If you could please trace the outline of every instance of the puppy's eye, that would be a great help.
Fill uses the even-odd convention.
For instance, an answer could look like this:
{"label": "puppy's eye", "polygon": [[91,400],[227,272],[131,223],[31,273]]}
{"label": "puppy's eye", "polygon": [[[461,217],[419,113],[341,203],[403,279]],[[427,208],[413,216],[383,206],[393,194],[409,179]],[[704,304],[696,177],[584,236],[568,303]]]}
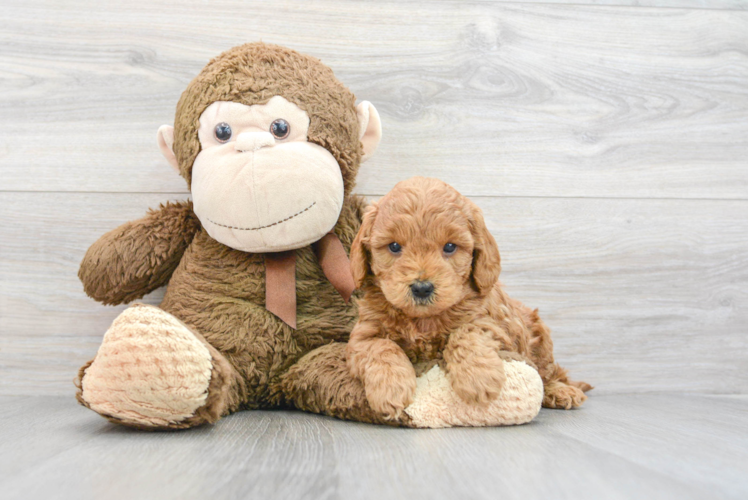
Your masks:
{"label": "puppy's eye", "polygon": [[283,139],[289,136],[290,130],[290,125],[286,120],[282,119],[277,119],[271,124],[270,129],[271,134],[277,139]]}
{"label": "puppy's eye", "polygon": [[218,142],[224,143],[230,140],[232,136],[232,129],[227,123],[223,122],[215,126],[214,133],[215,137]]}
{"label": "puppy's eye", "polygon": [[456,251],[457,247],[457,245],[453,243],[448,243],[444,246],[443,250],[445,254],[452,254]]}
{"label": "puppy's eye", "polygon": [[388,249],[394,254],[396,254],[400,253],[402,249],[401,245],[396,242],[393,242],[388,245]]}

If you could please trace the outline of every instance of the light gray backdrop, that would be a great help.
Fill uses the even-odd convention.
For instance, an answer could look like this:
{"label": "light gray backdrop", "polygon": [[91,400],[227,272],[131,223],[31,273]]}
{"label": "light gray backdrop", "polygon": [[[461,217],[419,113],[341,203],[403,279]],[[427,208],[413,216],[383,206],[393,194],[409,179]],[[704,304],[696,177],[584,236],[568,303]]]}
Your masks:
{"label": "light gray backdrop", "polygon": [[[748,48],[748,14],[739,0],[578,0],[567,2],[398,1],[394,2],[333,1],[253,3],[134,0],[116,6],[105,2],[4,0],[0,20],[0,395],[71,395],[76,368],[94,355],[105,329],[122,307],[103,307],[85,296],[75,273],[85,251],[101,234],[165,201],[188,197],[186,186],[159,155],[154,135],[159,125],[171,122],[180,92],[210,58],[235,45],[256,40],[282,44],[320,58],[361,98],[372,101],[382,116],[384,137],[376,156],[361,169],[357,191],[373,199],[387,192],[397,181],[418,174],[443,178],[481,205],[502,251],[505,283],[512,295],[539,309],[553,330],[558,359],[578,377],[597,386],[597,393],[654,392],[745,393],[748,388]],[[161,292],[146,299],[157,304]]]}

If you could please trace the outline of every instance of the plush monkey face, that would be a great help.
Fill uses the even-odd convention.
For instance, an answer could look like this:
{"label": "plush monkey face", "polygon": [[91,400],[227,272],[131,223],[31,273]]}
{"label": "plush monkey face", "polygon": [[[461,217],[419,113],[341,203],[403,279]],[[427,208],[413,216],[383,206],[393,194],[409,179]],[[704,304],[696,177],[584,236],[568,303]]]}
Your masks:
{"label": "plush monkey face", "polygon": [[162,152],[172,165],[190,184],[196,214],[210,237],[234,249],[250,252],[277,252],[299,248],[319,240],[335,226],[346,198],[352,188],[359,163],[373,153],[381,136],[379,117],[373,106],[366,101],[354,107],[354,97],[318,60],[284,48],[259,43],[236,47],[213,60],[184,92],[177,109],[176,129],[165,125],[159,129],[158,140]]}
{"label": "plush monkey face", "polygon": [[337,162],[327,149],[307,141],[309,118],[307,113],[281,96],[275,96],[266,103],[249,106],[240,103],[221,101],[212,103],[201,115],[198,133],[201,149],[194,162],[192,173],[192,189],[194,211],[211,237],[233,248],[250,252],[269,252],[293,249],[317,241],[333,228],[339,216],[344,197],[343,178]]}

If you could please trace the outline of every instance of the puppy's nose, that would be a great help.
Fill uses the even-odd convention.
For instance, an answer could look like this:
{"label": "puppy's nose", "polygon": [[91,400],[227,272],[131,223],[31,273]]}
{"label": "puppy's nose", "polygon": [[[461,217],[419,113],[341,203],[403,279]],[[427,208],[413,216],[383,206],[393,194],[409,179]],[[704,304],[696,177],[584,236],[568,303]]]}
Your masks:
{"label": "puppy's nose", "polygon": [[433,294],[434,288],[433,283],[426,281],[415,281],[411,286],[411,291],[414,297],[421,299],[425,299],[429,297]]}

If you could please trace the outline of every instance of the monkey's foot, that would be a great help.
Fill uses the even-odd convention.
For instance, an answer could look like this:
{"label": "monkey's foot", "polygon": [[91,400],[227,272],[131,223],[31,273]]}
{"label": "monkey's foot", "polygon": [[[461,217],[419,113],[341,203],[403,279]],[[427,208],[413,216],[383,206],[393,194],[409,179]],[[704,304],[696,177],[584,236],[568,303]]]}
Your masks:
{"label": "monkey's foot", "polygon": [[515,425],[530,422],[539,412],[543,396],[543,383],[536,369],[521,360],[504,360],[506,380],[497,399],[481,406],[465,402],[453,390],[445,374],[438,365],[433,366],[430,370],[417,379],[416,395],[412,404],[405,409],[405,413],[410,417],[410,426],[436,428],[458,426],[484,426]]}
{"label": "monkey's foot", "polygon": [[105,335],[96,357],[80,369],[76,383],[79,388],[77,398],[80,403],[114,422],[144,429],[165,429],[184,428],[218,420],[226,408],[231,367],[221,354],[172,315],[156,307],[143,304],[137,304],[122,312],[115,320]]}
{"label": "monkey's foot", "polygon": [[346,343],[332,343],[316,349],[301,358],[284,376],[281,385],[287,401],[302,410],[325,414],[342,419],[407,427],[440,427],[463,426],[514,425],[530,422],[538,413],[543,399],[543,382],[535,368],[513,353],[499,353],[503,360],[506,380],[498,397],[486,406],[479,406],[464,402],[454,391],[444,373],[436,363],[417,367],[417,387],[414,400],[403,412],[398,420],[389,420],[371,408],[367,400],[363,384],[351,374],[346,363]]}

